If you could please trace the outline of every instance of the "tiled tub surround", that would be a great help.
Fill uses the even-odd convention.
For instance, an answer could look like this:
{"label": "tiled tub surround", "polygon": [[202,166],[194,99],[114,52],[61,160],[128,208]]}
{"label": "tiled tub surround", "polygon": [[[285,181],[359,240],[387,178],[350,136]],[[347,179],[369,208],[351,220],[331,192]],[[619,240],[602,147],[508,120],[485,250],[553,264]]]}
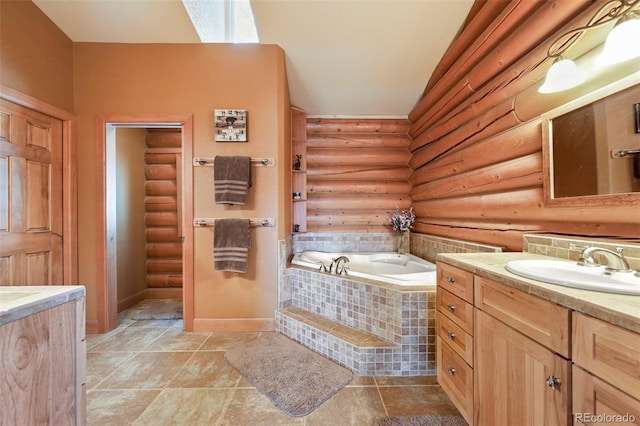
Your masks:
{"label": "tiled tub surround", "polygon": [[[276,312],[276,326],[278,330],[322,354],[346,366],[359,375],[435,375],[435,286],[404,288],[364,279],[346,279],[298,267],[288,267],[287,263],[292,254],[308,250],[331,252],[394,252],[398,249],[399,233],[311,233],[297,234],[280,242],[280,267],[279,305],[280,311]],[[502,248],[416,233],[411,233],[410,253],[434,263],[437,253],[499,252]]]}
{"label": "tiled tub surround", "polygon": [[433,336],[435,325],[435,286],[414,287],[409,289],[370,280],[348,279],[299,267],[289,268],[292,288],[292,296],[290,307],[276,312],[276,329],[286,335],[325,356],[351,369],[355,374],[363,376],[410,376],[435,374],[435,342],[427,336]]}
{"label": "tiled tub surround", "polygon": [[484,253],[501,252],[503,248],[473,242],[451,239],[423,234],[411,233],[411,253],[435,264],[438,253]]}
{"label": "tiled tub surround", "polygon": [[342,252],[394,252],[398,250],[399,234],[394,232],[382,233],[310,233],[294,234],[293,239],[293,252],[297,253],[305,251]]}
{"label": "tiled tub surround", "polygon": [[[397,252],[401,234],[394,232],[386,233],[315,233],[293,234],[293,253],[305,251],[343,252],[349,251],[354,252]],[[410,237],[410,253],[435,263],[437,253],[499,252],[503,248],[466,241],[452,239],[411,232]]]}

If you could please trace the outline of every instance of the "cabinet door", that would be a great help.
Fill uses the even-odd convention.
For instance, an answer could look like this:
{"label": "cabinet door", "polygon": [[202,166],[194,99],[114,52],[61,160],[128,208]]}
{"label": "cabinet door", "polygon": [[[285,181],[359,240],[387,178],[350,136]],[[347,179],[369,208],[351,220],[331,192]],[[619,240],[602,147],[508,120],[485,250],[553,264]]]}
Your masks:
{"label": "cabinet door", "polygon": [[640,401],[635,399],[589,373],[574,365],[573,370],[573,408],[575,425],[584,425],[596,423],[640,425]]}
{"label": "cabinet door", "polygon": [[[474,416],[476,425],[526,425],[537,426],[566,425],[571,424],[571,418],[569,398],[570,378],[570,362],[480,310],[475,309],[474,359]],[[546,383],[555,378],[556,382],[552,386]]]}
{"label": "cabinet door", "polygon": [[637,399],[640,399],[640,334],[631,331],[585,315],[574,312],[573,319],[572,353],[573,362],[581,367],[606,381]]}

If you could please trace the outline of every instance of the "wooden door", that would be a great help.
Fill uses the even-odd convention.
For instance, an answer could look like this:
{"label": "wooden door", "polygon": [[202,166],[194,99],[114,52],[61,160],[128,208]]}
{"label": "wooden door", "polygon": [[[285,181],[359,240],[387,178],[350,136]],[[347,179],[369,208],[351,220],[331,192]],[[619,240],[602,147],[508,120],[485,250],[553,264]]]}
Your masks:
{"label": "wooden door", "polygon": [[63,284],[63,249],[62,238],[63,232],[62,169],[62,121],[4,100],[0,100],[0,285],[44,285]]}
{"label": "wooden door", "polygon": [[[569,399],[571,382],[570,361],[566,360],[548,349],[480,310],[476,309],[474,341],[474,424],[481,426],[505,425],[538,426],[566,425],[571,424],[570,403]],[[549,378],[557,380],[552,387],[546,383]]]}

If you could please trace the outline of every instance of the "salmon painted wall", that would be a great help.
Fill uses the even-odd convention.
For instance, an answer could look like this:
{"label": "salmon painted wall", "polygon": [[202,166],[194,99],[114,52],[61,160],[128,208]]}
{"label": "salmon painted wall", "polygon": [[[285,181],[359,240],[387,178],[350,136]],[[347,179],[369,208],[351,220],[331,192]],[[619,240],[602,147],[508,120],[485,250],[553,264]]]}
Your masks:
{"label": "salmon painted wall", "polygon": [[[249,271],[245,274],[213,271],[213,228],[197,227],[194,232],[194,329],[211,329],[230,321],[254,320],[258,323],[272,323],[274,310],[277,306],[277,253],[278,241],[288,234],[290,219],[290,205],[285,192],[290,166],[288,142],[289,106],[283,50],[274,45],[170,44],[114,44],[76,43],[74,47],[76,108],[78,119],[79,227],[79,279],[87,288],[87,317],[89,321],[96,320],[96,248],[98,243],[95,218],[98,201],[96,197],[96,114],[193,114],[193,157],[213,157],[217,155],[241,155],[276,158],[277,168],[253,168],[253,183],[246,206],[216,205],[213,200],[213,168],[196,166],[193,170],[193,198],[194,216],[210,218],[241,217],[248,218],[257,217],[276,218],[276,228],[255,228],[251,230],[252,244],[249,255]],[[215,143],[213,131],[213,110],[220,108],[248,109],[248,143]]]}
{"label": "salmon painted wall", "polygon": [[73,43],[32,1],[0,1],[0,83],[72,113],[74,109],[73,76]]}

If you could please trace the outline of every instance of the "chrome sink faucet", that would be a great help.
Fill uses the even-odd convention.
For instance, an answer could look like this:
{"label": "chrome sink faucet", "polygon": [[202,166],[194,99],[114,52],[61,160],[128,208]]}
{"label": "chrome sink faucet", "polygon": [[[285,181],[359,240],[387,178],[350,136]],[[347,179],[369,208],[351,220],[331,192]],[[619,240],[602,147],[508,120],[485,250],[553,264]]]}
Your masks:
{"label": "chrome sink faucet", "polygon": [[601,254],[606,260],[606,266],[605,270],[611,272],[632,272],[628,263],[622,253],[622,249],[618,248],[616,252],[608,249],[591,246],[593,247],[588,247],[582,250],[578,264],[584,266],[600,266],[593,256],[596,254]]}

